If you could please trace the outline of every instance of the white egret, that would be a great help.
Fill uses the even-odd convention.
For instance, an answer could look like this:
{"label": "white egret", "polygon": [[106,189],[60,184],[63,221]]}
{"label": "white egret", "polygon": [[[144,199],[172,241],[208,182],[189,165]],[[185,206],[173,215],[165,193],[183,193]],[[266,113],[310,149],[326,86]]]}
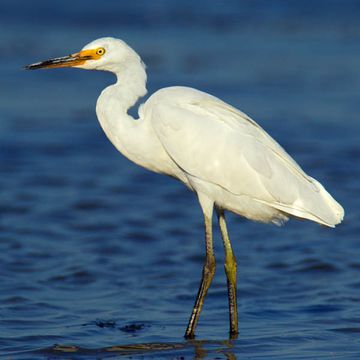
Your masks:
{"label": "white egret", "polygon": [[139,118],[135,121],[127,112],[147,92],[145,67],[138,54],[122,40],[108,37],[98,39],[88,44],[78,53],[29,65],[26,69],[73,67],[85,69],[110,71],[116,75],[117,82],[103,90],[97,102],[96,111],[100,123],[107,137],[122,154],[135,163],[154,172],[165,174],[180,180],[190,189],[196,193],[204,215],[206,254],[199,290],[185,334],[187,338],[193,338],[205,297],[215,272],[212,231],[212,217],[214,207],[217,214],[225,250],[225,270],[227,279],[231,336],[238,334],[237,295],[237,266],[227,231],[224,213],[227,210],[252,220],[269,223],[282,224],[291,216],[310,220],[332,228],[343,220],[344,210],[323,187],[319,182],[307,175],[276,141],[271,138],[257,123],[245,114],[217,98],[206,93],[187,87],[168,87],[155,92],[138,110]]}

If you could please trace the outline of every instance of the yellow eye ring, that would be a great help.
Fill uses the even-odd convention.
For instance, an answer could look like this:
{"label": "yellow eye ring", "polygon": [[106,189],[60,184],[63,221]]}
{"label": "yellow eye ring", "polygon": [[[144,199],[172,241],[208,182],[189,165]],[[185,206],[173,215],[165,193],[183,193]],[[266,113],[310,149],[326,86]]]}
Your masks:
{"label": "yellow eye ring", "polygon": [[101,56],[105,54],[105,49],[101,47],[102,48],[98,48],[96,51],[96,54],[100,56]]}

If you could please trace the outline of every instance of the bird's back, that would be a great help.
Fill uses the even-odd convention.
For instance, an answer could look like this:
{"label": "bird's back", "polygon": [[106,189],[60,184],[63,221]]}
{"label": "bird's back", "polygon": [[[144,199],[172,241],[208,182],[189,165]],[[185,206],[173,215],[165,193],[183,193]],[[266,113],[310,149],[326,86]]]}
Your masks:
{"label": "bird's back", "polygon": [[156,135],[170,158],[183,172],[195,191],[206,192],[218,205],[254,220],[278,222],[285,219],[287,214],[312,220],[328,226],[333,226],[341,222],[344,213],[342,208],[330,195],[319,182],[308,176],[277,142],[273,139],[254,121],[245,114],[215,97],[191,88],[181,87],[172,87],[160,90],[150,97],[141,110],[140,116],[150,121]]}

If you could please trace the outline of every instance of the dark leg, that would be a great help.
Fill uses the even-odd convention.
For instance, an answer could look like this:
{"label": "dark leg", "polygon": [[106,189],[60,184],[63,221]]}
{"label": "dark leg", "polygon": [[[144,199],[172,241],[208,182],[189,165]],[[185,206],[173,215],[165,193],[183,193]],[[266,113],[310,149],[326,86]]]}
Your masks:
{"label": "dark leg", "polygon": [[227,229],[223,210],[217,208],[217,213],[225,251],[225,270],[227,278],[228,296],[229,304],[230,326],[230,336],[235,338],[238,333],[238,322],[237,299],[237,265],[235,256],[233,253]]}
{"label": "dark leg", "polygon": [[212,226],[212,220],[204,214],[205,226],[206,255],[205,262],[203,269],[201,282],[200,285],[195,303],[185,334],[185,338],[191,339],[195,337],[195,330],[204,301],[208,290],[215,273],[215,259],[213,249]]}

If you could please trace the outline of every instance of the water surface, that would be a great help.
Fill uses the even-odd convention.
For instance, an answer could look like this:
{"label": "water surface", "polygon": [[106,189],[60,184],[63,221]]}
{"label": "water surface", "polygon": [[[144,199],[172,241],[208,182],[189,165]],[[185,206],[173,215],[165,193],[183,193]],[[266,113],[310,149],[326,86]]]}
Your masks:
{"label": "water surface", "polygon": [[[357,1],[270,2],[257,0],[225,2],[153,1],[90,3],[67,1],[1,2],[0,112],[0,354],[5,359],[101,358],[206,359],[357,359],[360,349],[359,270],[359,146],[360,32],[359,23],[360,7]],[[114,79],[109,74],[65,69],[54,71],[24,72],[20,66],[36,61],[77,51],[88,42],[105,34],[122,38],[141,54],[148,67],[150,93],[163,86],[178,85],[193,86],[213,94],[240,108],[254,118],[279,141],[309,174],[322,182],[347,211],[344,223],[334,230],[295,220],[281,228],[253,223],[228,215],[229,229],[239,266],[239,339],[229,341],[225,275],[222,269],[223,253],[219,233],[215,231],[218,268],[201,316],[196,341],[184,341],[183,335],[198,287],[204,253],[202,216],[195,196],[174,180],[148,172],[127,161],[113,148],[100,129],[94,111],[97,94]]]}

